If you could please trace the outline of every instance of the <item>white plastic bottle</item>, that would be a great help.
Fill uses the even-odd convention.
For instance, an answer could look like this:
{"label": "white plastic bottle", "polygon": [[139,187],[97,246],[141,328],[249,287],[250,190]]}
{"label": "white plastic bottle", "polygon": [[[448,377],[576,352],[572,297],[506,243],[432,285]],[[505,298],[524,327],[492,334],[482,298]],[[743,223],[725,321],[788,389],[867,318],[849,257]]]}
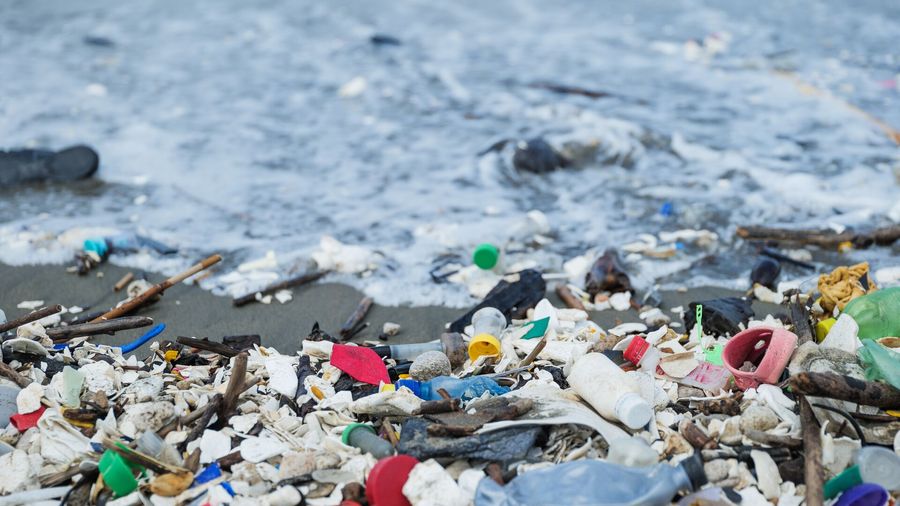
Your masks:
{"label": "white plastic bottle", "polygon": [[640,394],[640,386],[606,356],[600,353],[589,353],[576,360],[567,379],[569,384],[581,398],[588,402],[602,417],[615,421],[619,421],[631,429],[643,428],[652,419],[652,407]]}

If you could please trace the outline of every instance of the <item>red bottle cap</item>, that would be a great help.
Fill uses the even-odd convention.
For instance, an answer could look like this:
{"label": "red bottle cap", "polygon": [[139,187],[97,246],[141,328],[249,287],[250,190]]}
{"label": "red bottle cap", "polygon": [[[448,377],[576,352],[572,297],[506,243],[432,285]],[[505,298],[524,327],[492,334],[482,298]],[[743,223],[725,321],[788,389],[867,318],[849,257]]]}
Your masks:
{"label": "red bottle cap", "polygon": [[402,492],[402,489],[407,480],[412,469],[419,461],[414,457],[407,455],[398,455],[384,458],[378,461],[369,473],[366,485],[366,496],[370,506],[412,506]]}
{"label": "red bottle cap", "polygon": [[635,336],[628,345],[623,354],[625,358],[637,366],[650,346],[646,340],[639,336]]}

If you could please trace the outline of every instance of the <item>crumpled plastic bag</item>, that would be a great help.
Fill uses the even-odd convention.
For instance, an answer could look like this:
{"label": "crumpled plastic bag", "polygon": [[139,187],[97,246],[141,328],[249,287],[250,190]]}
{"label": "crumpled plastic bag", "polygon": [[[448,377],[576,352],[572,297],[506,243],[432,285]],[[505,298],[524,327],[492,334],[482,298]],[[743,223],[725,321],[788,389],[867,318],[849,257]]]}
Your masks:
{"label": "crumpled plastic bag", "polygon": [[93,451],[90,440],[65,420],[59,412],[53,409],[48,409],[38,422],[38,428],[40,432],[40,453],[45,460],[51,463],[68,465]]}
{"label": "crumpled plastic bag", "polygon": [[863,347],[859,349],[858,353],[861,361],[865,367],[865,375],[868,380],[873,381],[882,380],[894,387],[900,389],[900,353],[895,352],[873,340],[867,339],[863,341]]}
{"label": "crumpled plastic bag", "polygon": [[[828,274],[819,275],[818,289],[821,294],[821,307],[830,314],[836,306],[840,311],[853,299],[862,295],[876,288],[874,282],[868,277],[869,269],[868,261],[848,267],[844,266],[838,267]],[[860,280],[864,277],[868,278],[868,291],[863,285]]]}

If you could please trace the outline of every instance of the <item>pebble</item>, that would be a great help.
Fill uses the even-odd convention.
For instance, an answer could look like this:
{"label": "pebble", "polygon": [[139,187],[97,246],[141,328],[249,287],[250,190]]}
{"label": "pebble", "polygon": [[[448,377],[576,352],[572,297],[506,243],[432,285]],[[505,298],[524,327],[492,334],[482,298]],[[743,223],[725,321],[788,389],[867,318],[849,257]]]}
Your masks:
{"label": "pebble", "polygon": [[750,430],[767,431],[777,426],[780,420],[772,409],[762,405],[754,404],[744,410],[740,418],[740,430],[744,432]]}
{"label": "pebble", "polygon": [[410,375],[414,380],[421,381],[428,381],[439,376],[446,376],[451,374],[452,368],[449,359],[444,353],[437,351],[428,351],[418,356],[413,362],[410,368]]}

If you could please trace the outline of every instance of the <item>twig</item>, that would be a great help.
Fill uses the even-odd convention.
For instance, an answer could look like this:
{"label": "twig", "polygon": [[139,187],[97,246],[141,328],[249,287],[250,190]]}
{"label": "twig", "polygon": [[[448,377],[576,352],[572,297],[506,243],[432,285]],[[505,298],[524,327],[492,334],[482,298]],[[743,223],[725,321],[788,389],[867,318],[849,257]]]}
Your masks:
{"label": "twig", "polygon": [[223,398],[222,394],[216,394],[208,403],[209,407],[202,414],[199,421],[191,431],[183,442],[184,446],[201,436],[206,429],[212,417],[217,411],[222,402]]}
{"label": "twig", "polygon": [[562,283],[556,286],[556,293],[561,300],[565,303],[567,307],[574,309],[585,310],[585,307],[580,299],[575,296],[569,287],[566,284]]}
{"label": "twig", "polygon": [[753,429],[748,429],[743,432],[744,435],[753,440],[759,443],[771,446],[784,447],[792,449],[800,449],[803,445],[803,441],[788,436],[776,435]]}
{"label": "twig", "polygon": [[162,293],[167,289],[173,286],[221,261],[222,257],[217,254],[209,257],[191,267],[181,273],[169,278],[162,282],[152,286],[136,297],[111,310],[91,322],[94,323],[119,317],[127,314],[146,304],[149,300]]}
{"label": "twig", "polygon": [[718,448],[718,443],[709,436],[699,427],[690,420],[683,420],[679,427],[681,435],[695,448],[699,450],[706,450]]}
{"label": "twig", "polygon": [[791,315],[791,320],[800,345],[810,341],[815,342],[815,335],[811,325],[809,312],[805,304],[801,303],[798,299],[789,304]]}
{"label": "twig", "polygon": [[134,278],[134,274],[131,272],[126,273],[113,287],[113,292],[118,292],[125,288]]}
{"label": "twig", "polygon": [[528,355],[519,363],[518,367],[522,367],[529,366],[537,357],[545,347],[547,343],[547,337],[544,335]]}
{"label": "twig", "polygon": [[786,229],[756,226],[737,227],[736,234],[745,240],[770,241],[818,246],[825,249],[833,249],[843,243],[850,242],[857,248],[866,248],[873,245],[888,246],[900,239],[900,226],[894,226],[879,228],[866,233],[861,232],[847,231],[839,233],[828,230]]}
{"label": "twig", "polygon": [[247,366],[248,354],[244,352],[237,355],[234,359],[234,364],[231,369],[231,375],[218,414],[219,423],[224,426],[227,422],[227,419],[234,410],[239,396],[243,392],[242,388],[245,382],[244,382]]}
{"label": "twig", "polygon": [[263,296],[274,293],[281,290],[304,285],[315,281],[326,275],[330,271],[319,271],[312,273],[308,273],[269,285],[261,290],[238,297],[233,300],[233,305],[239,307],[257,300],[257,295]]}
{"label": "twig", "polygon": [[22,375],[6,363],[0,361],[0,376],[4,377],[16,383],[19,387],[24,388],[33,382],[32,380]]}
{"label": "twig", "polygon": [[382,427],[388,438],[392,446],[396,447],[399,443],[397,436],[392,424],[385,418],[382,422]]}
{"label": "twig", "polygon": [[5,332],[34,321],[53,315],[62,311],[62,306],[57,304],[57,305],[41,308],[21,317],[0,324],[0,334]]}
{"label": "twig", "polygon": [[125,317],[94,323],[86,323],[47,329],[45,333],[55,342],[63,342],[81,336],[90,336],[100,334],[113,334],[118,331],[139,328],[149,326],[153,324],[153,319],[148,317]]}
{"label": "twig", "polygon": [[364,297],[350,316],[341,328],[339,332],[343,340],[349,339],[360,330],[355,329],[362,322],[373,303],[373,299],[370,297]]}
{"label": "twig", "polygon": [[887,384],[865,381],[832,373],[819,373],[803,372],[790,377],[789,381],[793,391],[800,394],[842,400],[887,409],[895,409],[900,408],[900,391]]}
{"label": "twig", "polygon": [[215,353],[230,358],[238,355],[240,352],[234,348],[224,344],[210,341],[205,339],[199,339],[191,337],[179,336],[175,339],[177,343],[194,348]]}
{"label": "twig", "polygon": [[824,474],[822,464],[822,451],[820,430],[811,407],[805,397],[801,396],[799,400],[800,406],[800,418],[803,441],[805,464],[804,474],[806,489],[806,506],[821,506],[824,501]]}
{"label": "twig", "polygon": [[445,413],[459,410],[461,403],[460,399],[449,399],[443,399],[435,401],[423,401],[420,406],[414,413],[414,415],[421,415]]}

